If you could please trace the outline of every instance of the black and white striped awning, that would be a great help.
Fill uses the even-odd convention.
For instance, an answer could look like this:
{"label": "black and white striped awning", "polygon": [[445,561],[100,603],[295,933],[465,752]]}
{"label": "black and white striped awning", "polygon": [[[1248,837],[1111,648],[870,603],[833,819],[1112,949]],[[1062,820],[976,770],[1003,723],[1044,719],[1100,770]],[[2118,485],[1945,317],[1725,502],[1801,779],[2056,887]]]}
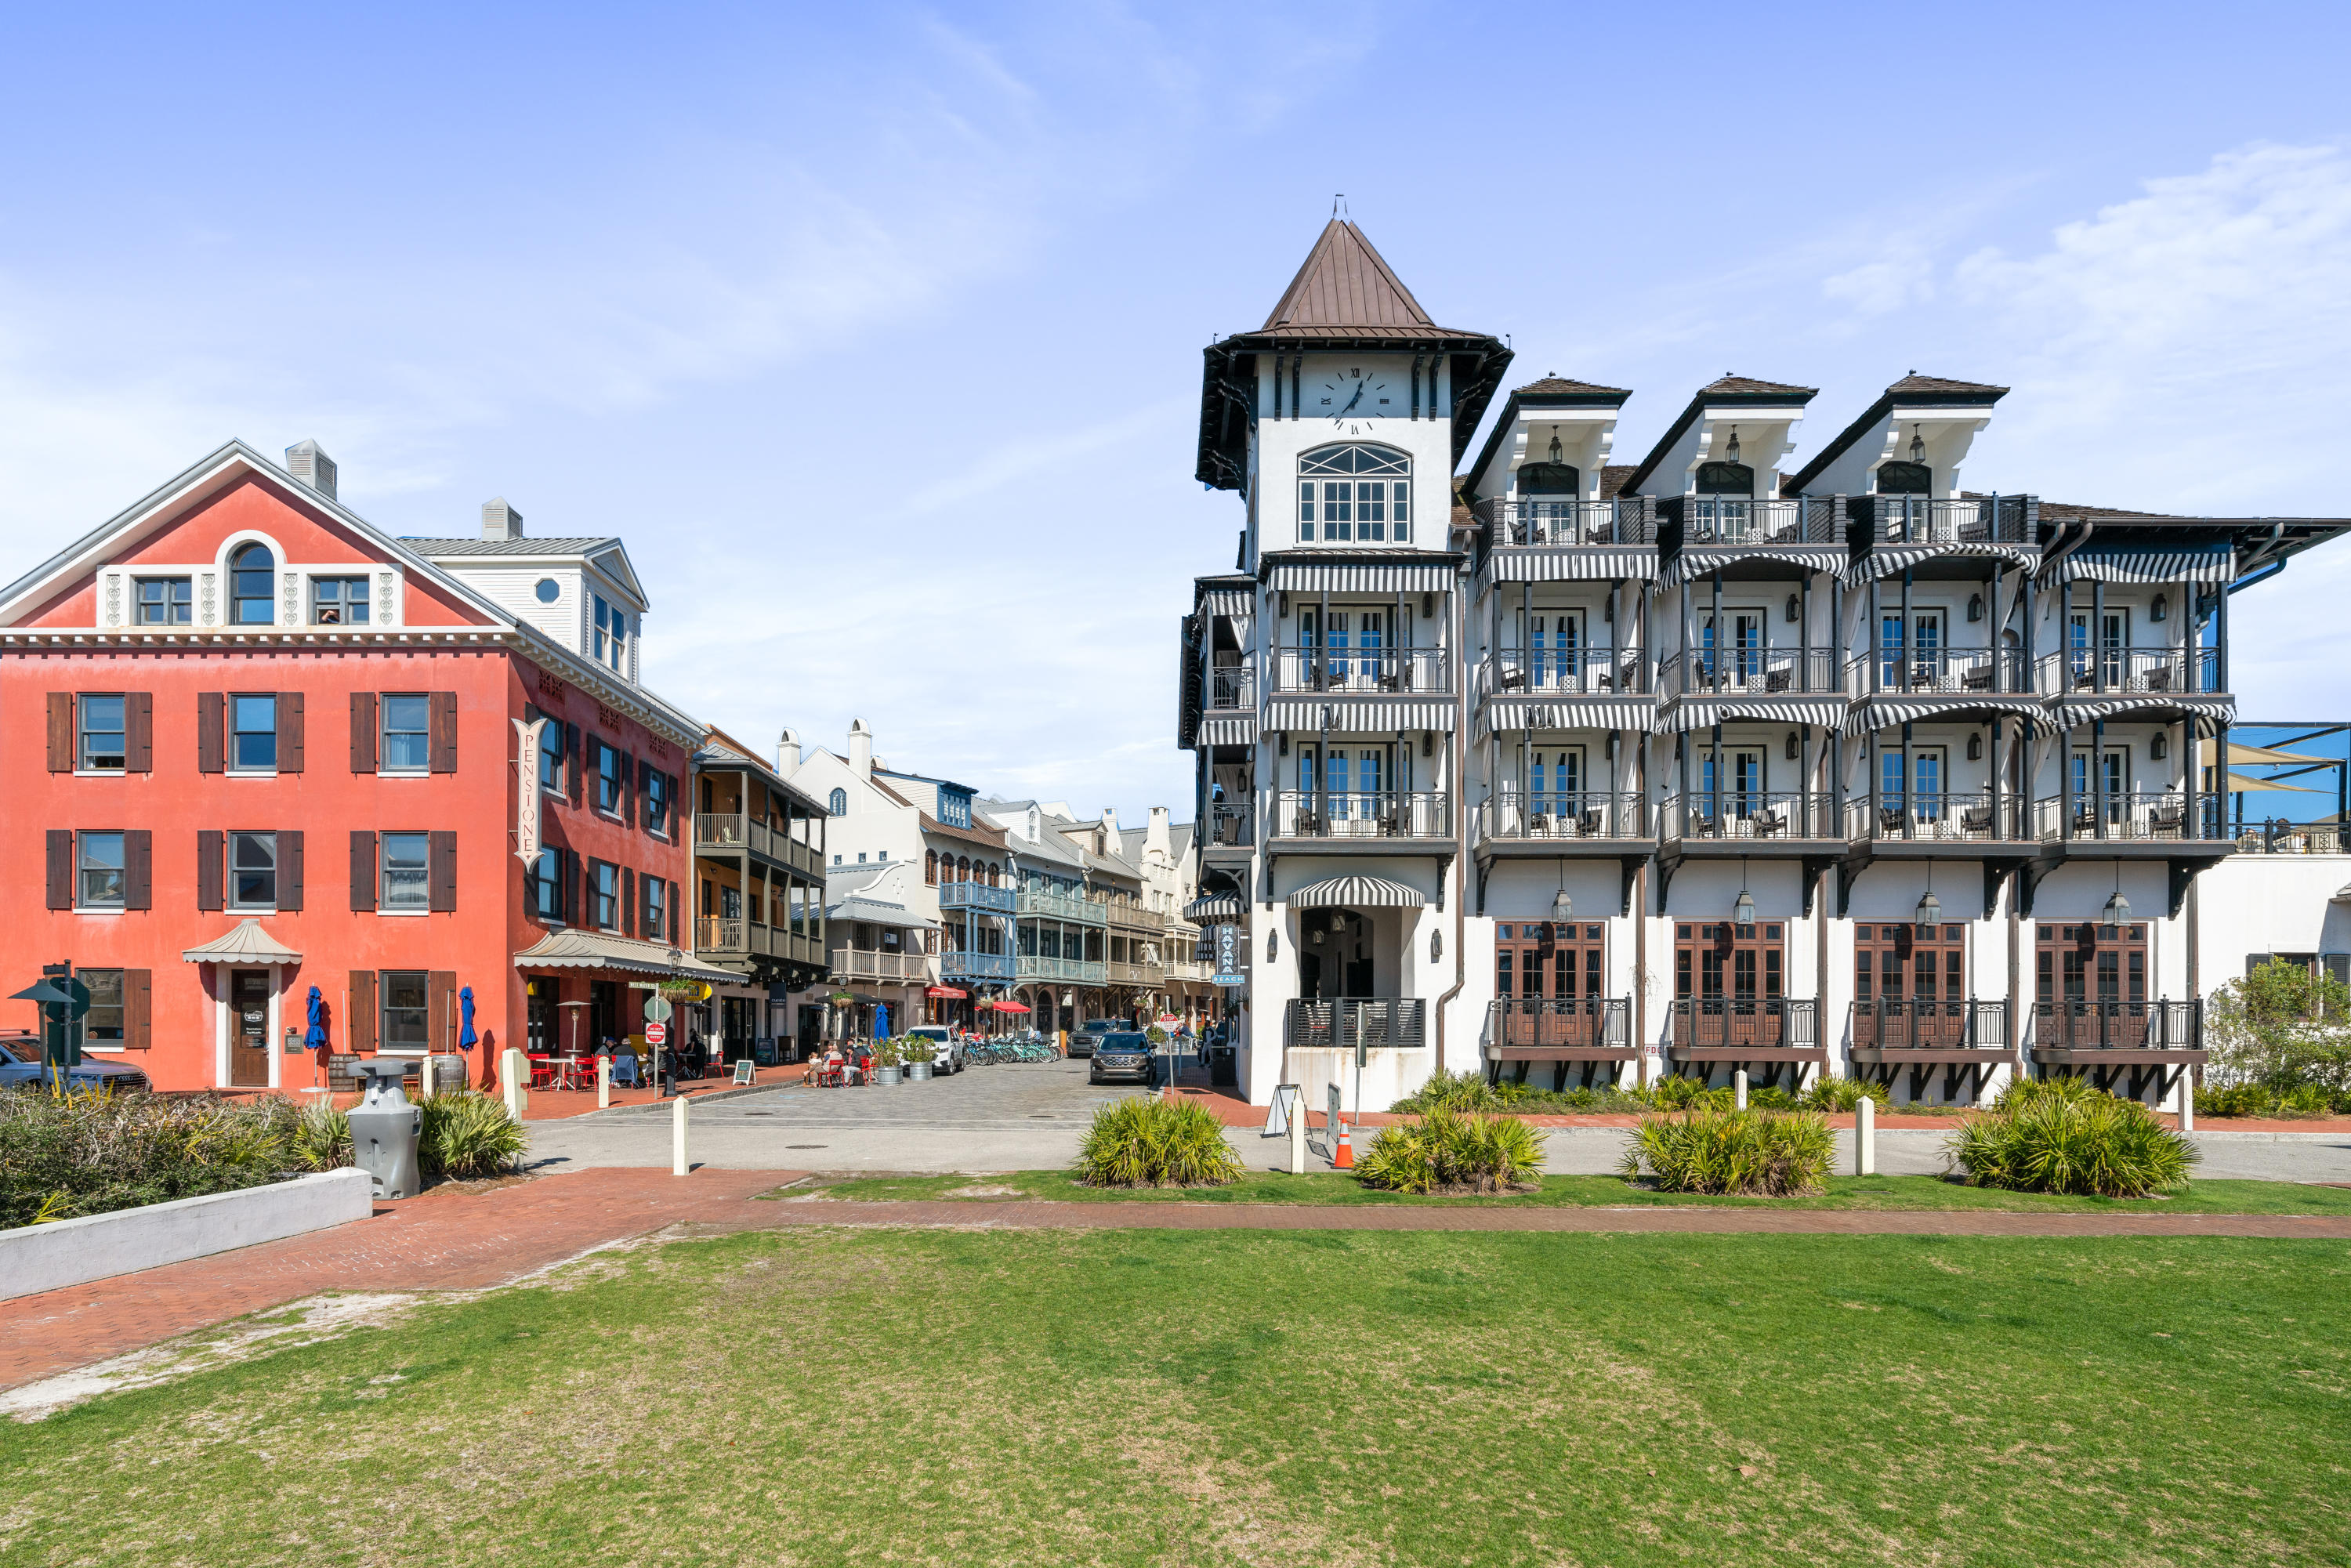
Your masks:
{"label": "black and white striped awning", "polygon": [[1706,578],[1716,570],[1748,562],[1772,562],[1797,567],[1808,572],[1842,572],[1848,564],[1849,553],[1844,548],[1833,546],[1757,546],[1752,547],[1693,549],[1681,551],[1663,571],[1659,580],[1662,588]]}
{"label": "black and white striped awning", "polygon": [[1200,895],[1183,907],[1182,913],[1184,920],[1196,925],[1207,925],[1226,922],[1239,922],[1246,918],[1246,907],[1239,892],[1228,891]]}
{"label": "black and white striped awning", "polygon": [[1955,557],[1991,558],[2001,561],[2002,570],[2012,566],[2032,568],[2039,559],[2039,549],[2031,547],[1980,544],[1935,544],[1876,549],[1844,571],[1844,580],[1850,587],[1899,573],[1933,560]]}
{"label": "black and white striped awning", "polygon": [[1201,610],[1208,615],[1246,616],[1253,612],[1255,596],[1250,591],[1238,588],[1221,588],[1207,590],[1202,596]]}
{"label": "black and white striped awning", "polygon": [[2016,721],[2034,735],[2053,733],[2057,726],[2041,699],[2027,696],[1967,695],[1952,694],[1924,697],[1869,696],[1855,700],[1841,727],[1843,734],[1853,736],[1910,723],[1925,722],[1976,724],[1996,717]]}
{"label": "black and white striped awning", "polygon": [[1272,564],[1266,584],[1271,591],[1396,593],[1449,591],[1456,584],[1458,570],[1449,562],[1308,562],[1280,561]]}
{"label": "black and white striped awning", "polygon": [[2088,547],[2067,555],[2053,567],[2053,580],[2059,582],[2084,580],[2147,584],[2179,583],[2225,584],[2236,576],[2234,553],[2225,543],[2191,549],[2146,549],[2121,546]]}
{"label": "black and white striped awning", "polygon": [[1653,727],[1656,711],[1655,699],[1639,696],[1538,696],[1519,695],[1491,698],[1480,706],[1480,727],[1487,732],[1528,730],[1622,729],[1647,732]]}
{"label": "black and white striped awning", "polygon": [[2058,698],[2052,706],[2052,725],[2064,728],[2112,720],[2167,723],[2192,716],[2198,737],[2213,737],[2222,726],[2235,722],[2234,697],[2219,695],[2147,692]]}
{"label": "black and white striped awning", "polygon": [[1293,909],[1322,908],[1415,908],[1426,905],[1426,896],[1411,887],[1383,878],[1354,875],[1334,878],[1297,889],[1285,901]]}
{"label": "black and white striped awning", "polygon": [[1210,746],[1253,746],[1257,737],[1257,719],[1253,714],[1206,717],[1199,726],[1198,739],[1200,744]]}
{"label": "black and white striped awning", "polygon": [[1627,580],[1646,582],[1656,580],[1659,568],[1659,553],[1654,546],[1616,546],[1609,547],[1496,550],[1489,558],[1482,574],[1487,581],[1535,582]]}
{"label": "black and white striped awning", "polygon": [[1265,727],[1272,731],[1329,730],[1346,733],[1391,733],[1401,730],[1451,730],[1455,724],[1455,706],[1449,701],[1433,701],[1423,698],[1376,698],[1359,695],[1342,700],[1306,696],[1271,698],[1266,710]]}
{"label": "black and white striped awning", "polygon": [[1718,723],[1759,722],[1835,727],[1841,723],[1847,705],[1842,697],[1808,697],[1682,698],[1660,710],[1653,730],[1658,735],[1709,728]]}

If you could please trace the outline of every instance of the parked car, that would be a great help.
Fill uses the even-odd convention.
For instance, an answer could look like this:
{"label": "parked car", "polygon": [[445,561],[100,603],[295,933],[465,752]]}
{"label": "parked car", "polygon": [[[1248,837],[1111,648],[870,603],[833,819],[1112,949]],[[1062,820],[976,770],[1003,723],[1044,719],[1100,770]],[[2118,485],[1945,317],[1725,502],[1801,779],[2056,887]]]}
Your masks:
{"label": "parked car", "polygon": [[1144,1033],[1123,1030],[1101,1034],[1093,1050],[1089,1082],[1098,1085],[1117,1077],[1147,1083],[1155,1078],[1154,1049]]}
{"label": "parked car", "polygon": [[1070,1034],[1067,1053],[1071,1058],[1092,1057],[1102,1040],[1117,1027],[1113,1019],[1093,1019],[1081,1023]]}
{"label": "parked car", "polygon": [[[86,1056],[78,1065],[67,1071],[67,1085],[70,1090],[100,1089],[110,1092],[146,1092],[152,1084],[144,1071],[132,1065],[103,1057]],[[42,1064],[38,1039],[0,1039],[0,1086],[29,1085],[49,1082]]]}
{"label": "parked car", "polygon": [[907,1043],[918,1039],[930,1042],[935,1053],[933,1060],[933,1071],[936,1073],[960,1072],[967,1063],[967,1056],[962,1041],[947,1025],[925,1025],[912,1027],[905,1030],[900,1043],[902,1054]]}

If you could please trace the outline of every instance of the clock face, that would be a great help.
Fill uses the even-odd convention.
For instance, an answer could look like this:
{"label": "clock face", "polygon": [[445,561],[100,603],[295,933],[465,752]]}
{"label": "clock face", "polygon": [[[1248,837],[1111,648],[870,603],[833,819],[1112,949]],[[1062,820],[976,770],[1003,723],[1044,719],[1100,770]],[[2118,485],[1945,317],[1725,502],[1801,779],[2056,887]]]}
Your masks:
{"label": "clock face", "polygon": [[1358,435],[1370,433],[1370,420],[1395,416],[1394,393],[1384,373],[1355,365],[1337,369],[1324,376],[1316,412],[1331,417],[1335,434]]}

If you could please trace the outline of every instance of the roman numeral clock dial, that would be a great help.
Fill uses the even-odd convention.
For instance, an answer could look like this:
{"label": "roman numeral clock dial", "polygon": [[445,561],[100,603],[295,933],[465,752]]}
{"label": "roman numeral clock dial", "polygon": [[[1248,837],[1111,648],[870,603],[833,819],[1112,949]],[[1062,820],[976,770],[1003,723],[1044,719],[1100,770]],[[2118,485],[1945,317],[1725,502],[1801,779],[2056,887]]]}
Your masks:
{"label": "roman numeral clock dial", "polygon": [[1334,373],[1333,379],[1324,382],[1320,408],[1332,419],[1334,434],[1364,435],[1372,431],[1371,420],[1393,415],[1389,384],[1375,372],[1367,372],[1360,367],[1350,367]]}

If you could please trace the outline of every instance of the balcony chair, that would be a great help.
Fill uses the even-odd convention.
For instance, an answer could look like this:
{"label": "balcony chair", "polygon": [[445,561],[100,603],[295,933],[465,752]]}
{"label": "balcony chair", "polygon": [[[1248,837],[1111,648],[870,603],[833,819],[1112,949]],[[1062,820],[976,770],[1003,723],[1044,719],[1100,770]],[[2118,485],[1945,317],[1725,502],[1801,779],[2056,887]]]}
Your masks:
{"label": "balcony chair", "polygon": [[2147,832],[2151,837],[2180,837],[2184,820],[2184,802],[2177,799],[2169,799],[2153,808],[2147,820]]}
{"label": "balcony chair", "polygon": [[1993,819],[1992,810],[1989,802],[1980,802],[1965,808],[1960,814],[1959,827],[1962,836],[1972,838],[1991,836]]}
{"label": "balcony chair", "polygon": [[1501,691],[1513,691],[1522,689],[1526,684],[1526,672],[1522,669],[1505,669],[1500,673],[1496,688]]}
{"label": "balcony chair", "polygon": [[1596,837],[1601,835],[1603,831],[1603,812],[1598,807],[1583,810],[1577,819],[1577,835],[1583,837]]}
{"label": "balcony chair", "polygon": [[1992,685],[1994,672],[1991,664],[1970,667],[1963,672],[1960,678],[1960,689],[1968,692],[1991,691]]}
{"label": "balcony chair", "polygon": [[1318,812],[1303,810],[1298,813],[1294,828],[1295,835],[1302,837],[1316,837],[1323,835],[1325,829],[1323,819]]}
{"label": "balcony chair", "polygon": [[2149,692],[2170,692],[2173,688],[2173,672],[2170,666],[2163,665],[2147,671],[2142,678],[2140,689]]}
{"label": "balcony chair", "polygon": [[1793,677],[1792,672],[1785,668],[1767,672],[1764,676],[1763,688],[1767,693],[1778,693],[1790,689]]}
{"label": "balcony chair", "polygon": [[1881,806],[1878,810],[1879,836],[1896,838],[1904,836],[1907,821],[1907,814],[1904,808]]}

